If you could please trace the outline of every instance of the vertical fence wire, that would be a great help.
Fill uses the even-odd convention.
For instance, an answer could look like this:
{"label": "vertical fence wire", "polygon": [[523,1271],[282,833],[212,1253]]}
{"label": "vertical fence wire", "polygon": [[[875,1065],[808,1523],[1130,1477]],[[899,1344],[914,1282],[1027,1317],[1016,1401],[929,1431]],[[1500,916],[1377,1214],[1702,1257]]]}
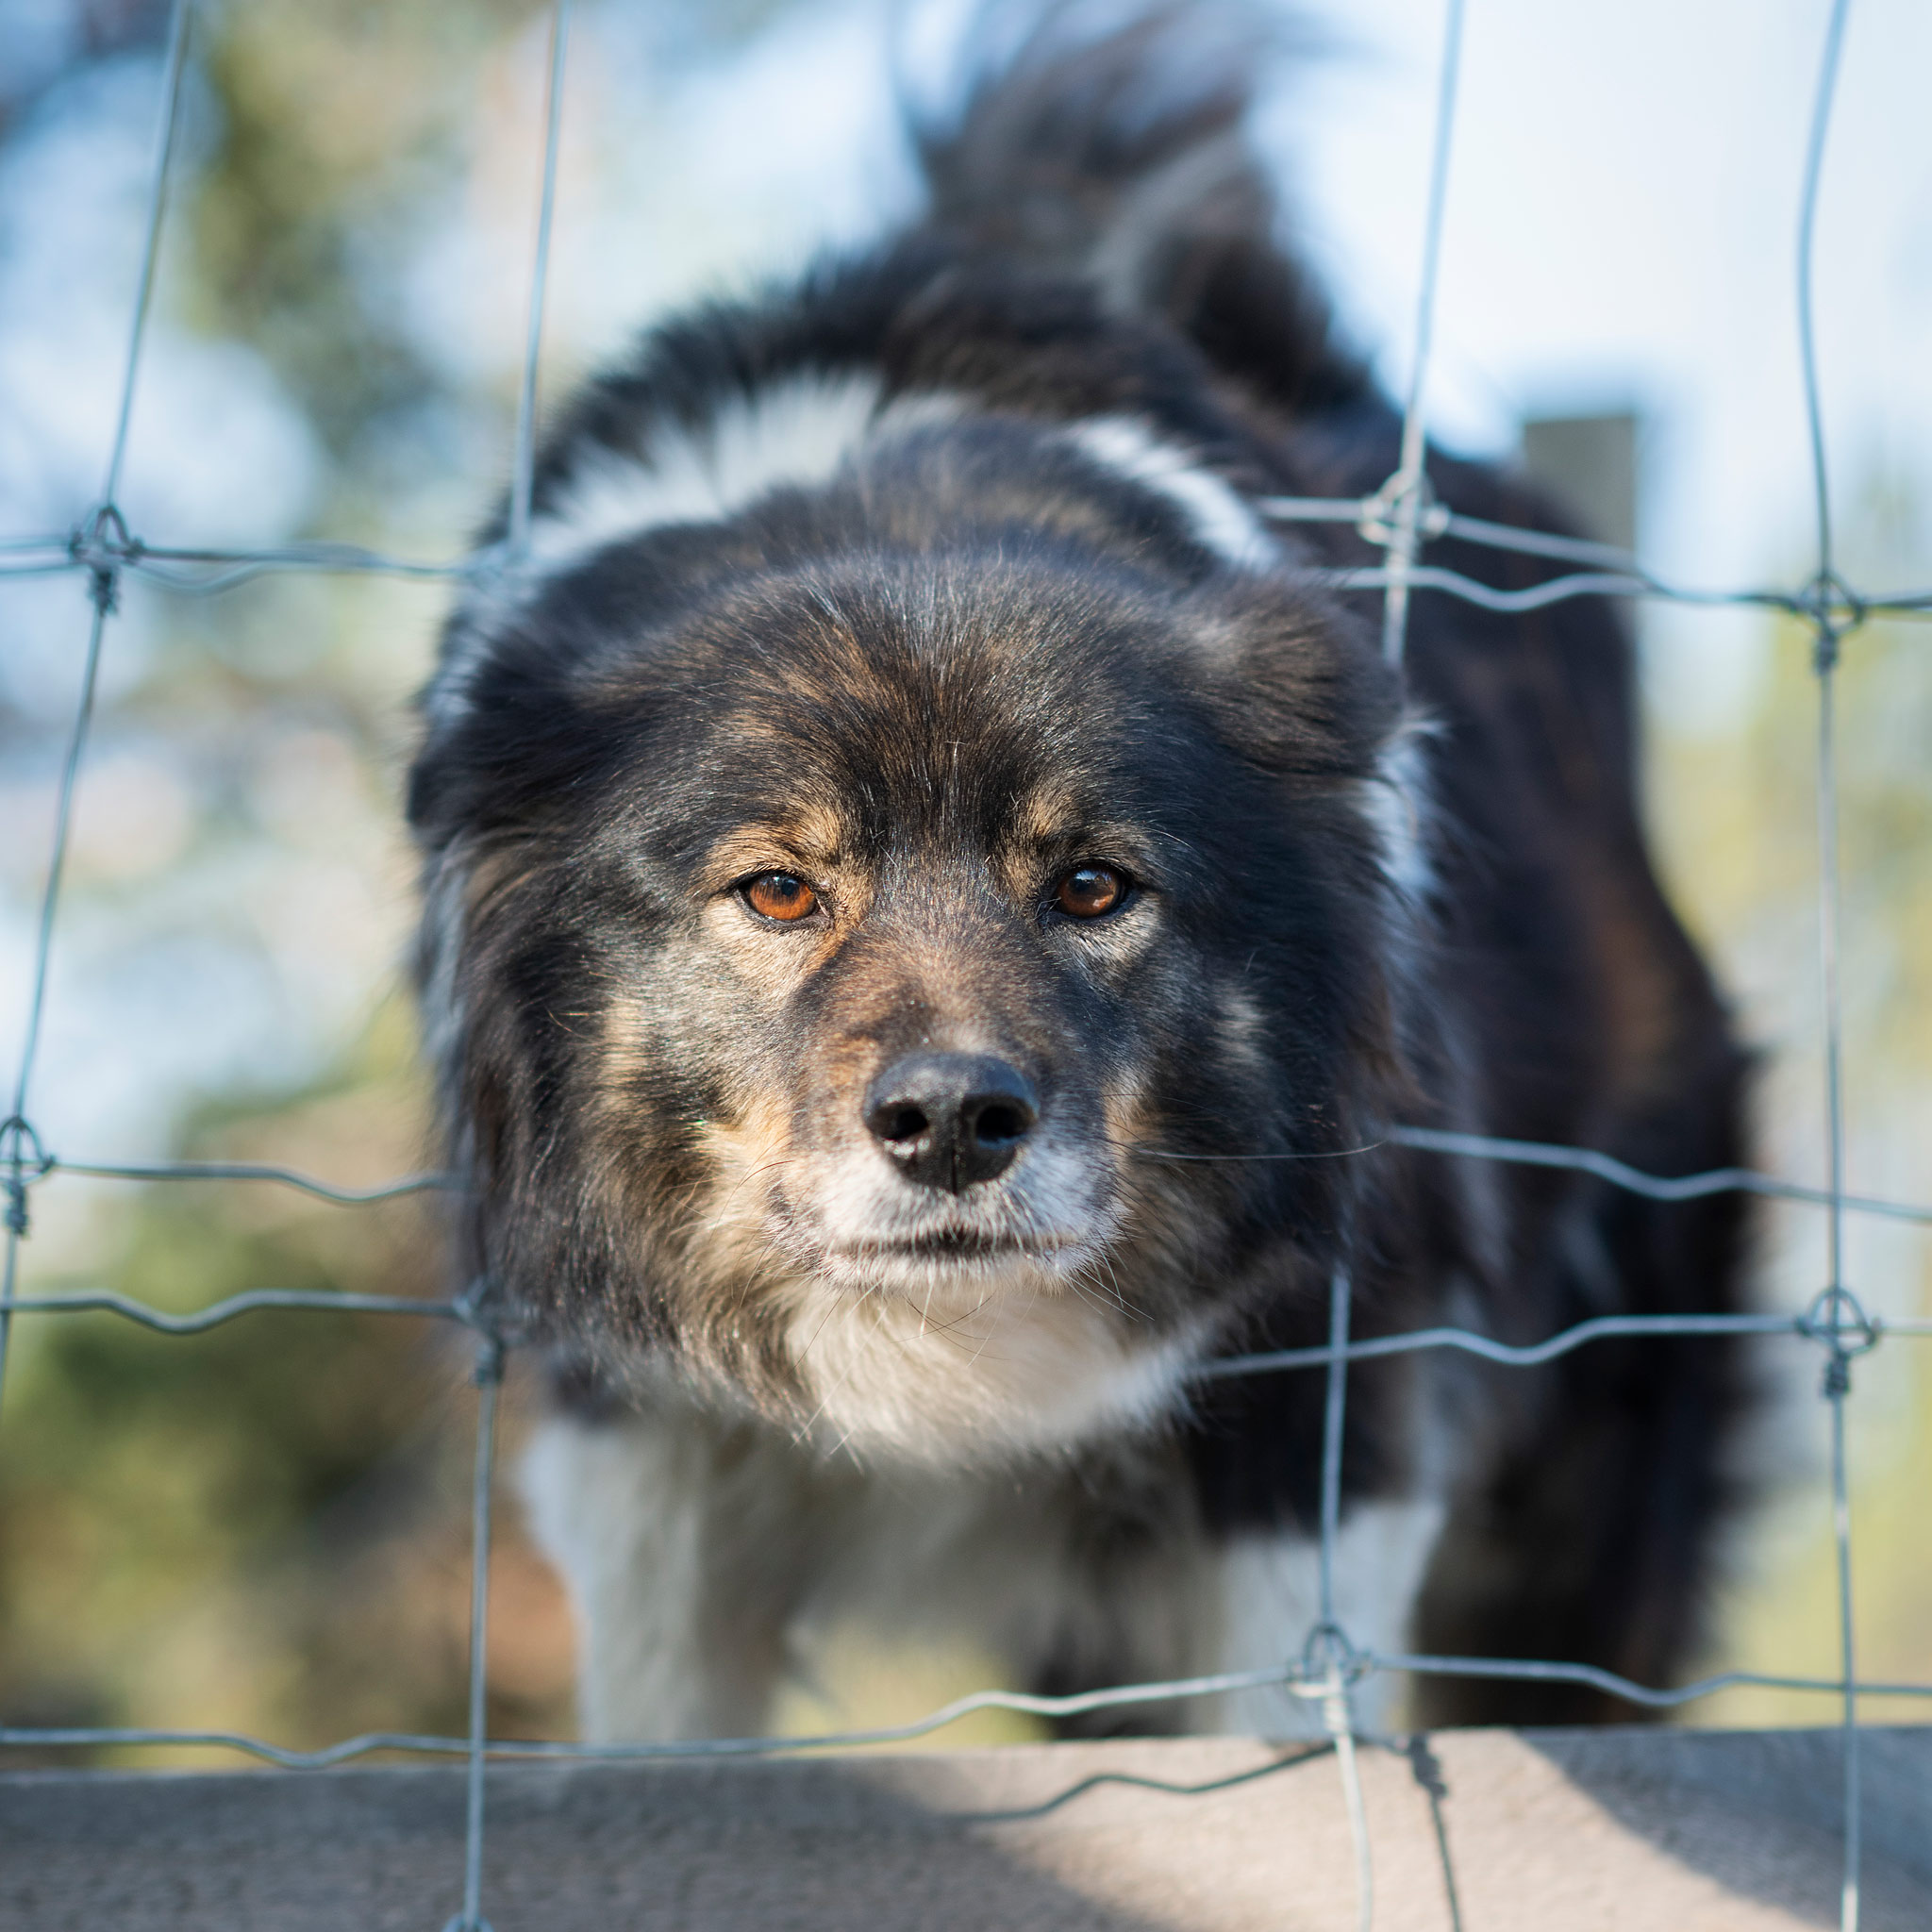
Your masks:
{"label": "vertical fence wire", "polygon": [[[53,943],[71,837],[75,799],[92,722],[107,623],[118,601],[118,574],[111,566],[96,562],[87,580],[92,610],[76,706],[58,780],[54,829],[35,934],[28,1008],[8,1116],[1,1126],[7,1165],[4,1260],[0,1260],[0,1395],[4,1386],[21,1257],[28,1221],[25,1176],[30,1148],[39,1149],[28,1113],[31,1078],[42,1037]],[[91,531],[126,530],[115,499],[123,471],[166,208],[192,11],[192,0],[175,0],[165,58],[142,257],[111,441],[98,506],[88,522]]]}
{"label": "vertical fence wire", "polygon": [[[1426,389],[1432,350],[1450,160],[1454,138],[1465,8],[1463,0],[1446,0],[1409,384],[1405,407],[1396,473],[1383,487],[1387,578],[1383,598],[1383,653],[1386,662],[1399,665],[1404,655],[1412,574],[1416,563],[1426,491]],[[1330,1357],[1324,1415],[1321,1500],[1320,1635],[1327,1651],[1331,1687],[1324,1701],[1324,1723],[1336,1745],[1356,1862],[1358,1927],[1368,1932],[1374,1918],[1373,1853],[1363,1802],[1346,1676],[1348,1641],[1338,1626],[1335,1598],[1335,1545],[1339,1530],[1347,1357],[1338,1352]],[[1331,1286],[1331,1350],[1346,1348],[1351,1283],[1346,1270],[1338,1266]]]}
{"label": "vertical fence wire", "polygon": [[1383,604],[1383,649],[1386,661],[1399,664],[1404,655],[1412,575],[1417,558],[1426,493],[1425,393],[1433,344],[1441,253],[1458,88],[1465,0],[1447,0],[1414,335],[1413,357],[1396,473],[1383,487],[1388,529],[1385,560],[1388,573]]}
{"label": "vertical fence wire", "polygon": [[179,116],[179,100],[188,47],[192,0],[174,0],[152,172],[146,232],[111,451],[101,491],[102,506],[111,508],[116,502],[130,428],[137,375],[152,298],[174,149]]}
{"label": "vertical fence wire", "polygon": [[527,547],[534,479],[538,374],[548,277],[561,123],[561,105],[568,36],[569,0],[557,0],[552,14],[548,55],[542,175],[515,439],[508,539],[513,556]]}
{"label": "vertical fence wire", "polygon": [[1331,1276],[1329,1346],[1324,1421],[1319,1526],[1319,1627],[1331,1632],[1339,1628],[1335,1593],[1336,1547],[1340,1528],[1341,1476],[1348,1363],[1347,1350],[1351,1313],[1351,1280],[1346,1267],[1338,1264]]}
{"label": "vertical fence wire", "polygon": [[27,1118],[29,1081],[41,1033],[56,916],[63,882],[77,778],[92,724],[104,636],[113,599],[112,578],[104,573],[90,583],[93,606],[77,707],[60,768],[53,838],[36,932],[28,1015],[13,1092],[11,1112],[3,1129],[7,1140],[8,1173],[4,1261],[0,1261],[0,1393],[3,1397],[22,1247],[28,1228],[26,1172],[39,1142]]}
{"label": "vertical fence wire", "polygon": [[1819,855],[1818,911],[1828,1176],[1826,1294],[1831,1300],[1833,1333],[1822,1388],[1830,1407],[1832,1515],[1843,1697],[1843,1870],[1840,1896],[1840,1932],[1857,1932],[1860,1910],[1862,1814],[1845,1403],[1850,1385],[1849,1355],[1840,1333],[1848,1307],[1857,1307],[1843,1279],[1844,1120],[1842,1067],[1842,1001],[1840,964],[1841,908],[1835,682],[1840,641],[1830,492],[1814,322],[1815,231],[1824,164],[1849,11],[1849,0],[1831,0],[1805,155],[1796,252],[1797,318],[1802,382],[1811,465],[1818,546],[1814,660],[1818,694],[1817,814]]}
{"label": "vertical fence wire", "polygon": [[1851,1534],[1845,1436],[1845,1405],[1850,1384],[1845,1357],[1835,1352],[1826,1367],[1825,1389],[1830,1409],[1832,1513],[1843,1696],[1843,1739],[1842,1794],[1843,1872],[1840,1894],[1840,1932],[1858,1932],[1861,1885],[1862,1816],[1860,1761],[1851,1560]]}
{"label": "vertical fence wire", "polygon": [[480,1341],[475,1377],[478,1399],[473,1489],[473,1524],[464,1872],[462,1908],[444,1932],[492,1932],[480,1911],[485,1825],[487,1732],[487,1680],[488,1615],[496,1419],[506,1354],[500,1338],[487,1334]]}
{"label": "vertical fence wire", "polygon": [[1370,1932],[1374,1917],[1373,1853],[1363,1797],[1350,1691],[1357,1658],[1339,1618],[1336,1590],[1337,1547],[1340,1530],[1352,1289],[1349,1270],[1339,1262],[1331,1274],[1329,1337],[1322,1453],[1318,1558],[1318,1622],[1308,1640],[1303,1665],[1311,1681],[1319,1669],[1324,1724],[1336,1751],[1355,1862],[1359,1932]]}
{"label": "vertical fence wire", "polygon": [[[487,1613],[493,1499],[494,1428],[504,1365],[502,1339],[487,1334],[477,1370],[479,1396],[475,1479],[463,1910],[445,1932],[491,1932],[481,1914],[482,1864],[485,1840],[485,1775],[488,1704]],[[534,482],[538,374],[552,242],[569,18],[569,0],[554,0],[549,39],[541,182],[514,445],[508,543],[513,558],[526,549]],[[476,1291],[487,1314],[489,1284]]]}

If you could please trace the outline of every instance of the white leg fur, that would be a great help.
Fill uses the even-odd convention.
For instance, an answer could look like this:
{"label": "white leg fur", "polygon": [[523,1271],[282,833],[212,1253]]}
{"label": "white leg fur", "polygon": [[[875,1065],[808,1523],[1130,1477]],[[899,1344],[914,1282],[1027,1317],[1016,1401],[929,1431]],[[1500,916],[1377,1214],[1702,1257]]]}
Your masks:
{"label": "white leg fur", "polygon": [[[1335,1618],[1357,1650],[1399,1651],[1407,1647],[1409,1616],[1446,1514],[1441,1503],[1425,1500],[1358,1505],[1341,1524],[1335,1550]],[[1320,1564],[1318,1541],[1296,1534],[1240,1538],[1226,1547],[1222,1562],[1225,1601],[1222,1669],[1242,1671],[1298,1657],[1320,1616]],[[1323,1726],[1320,1704],[1273,1686],[1219,1698],[1201,1727],[1274,1737],[1321,1735]],[[1352,1700],[1357,1724],[1369,1731],[1386,1730],[1401,1684],[1388,1674],[1375,1674],[1360,1684]]]}
{"label": "white leg fur", "polygon": [[[1070,1553],[1081,1545],[1071,1521],[1088,1501],[1080,1485],[1043,1475],[1035,1486],[905,1471],[880,1478],[808,1457],[769,1429],[721,1424],[678,1406],[666,1414],[589,1424],[555,1419],[540,1430],[523,1465],[523,1489],[537,1540],[568,1582],[578,1621],[580,1728],[590,1740],[758,1735],[764,1731],[793,1638],[825,1616],[851,1616],[902,1638],[916,1631],[960,1630],[1007,1652],[1017,1681],[1030,1685],[1048,1657],[1083,1656],[1124,1681],[1256,1668],[1298,1657],[1319,1614],[1319,1552],[1312,1539],[1275,1532],[1219,1544],[1186,1531],[1121,1567],[1091,1572]],[[1336,1551],[1336,1616],[1358,1649],[1402,1649],[1413,1602],[1444,1517],[1439,1502],[1362,1504],[1343,1523]],[[1287,1737],[1321,1734],[1320,1707],[1274,1688],[1193,1703],[1188,1727]],[[1357,1722],[1385,1729],[1397,1686],[1377,1675],[1356,1693]]]}
{"label": "white leg fur", "polygon": [[683,1414],[589,1425],[555,1419],[537,1434],[522,1468],[522,1487],[536,1539],[569,1584],[578,1628],[578,1701],[582,1734],[595,1741],[760,1734],[784,1661],[785,1628],[808,1557],[797,1542],[802,1502],[769,1457],[749,1453],[742,1436]]}

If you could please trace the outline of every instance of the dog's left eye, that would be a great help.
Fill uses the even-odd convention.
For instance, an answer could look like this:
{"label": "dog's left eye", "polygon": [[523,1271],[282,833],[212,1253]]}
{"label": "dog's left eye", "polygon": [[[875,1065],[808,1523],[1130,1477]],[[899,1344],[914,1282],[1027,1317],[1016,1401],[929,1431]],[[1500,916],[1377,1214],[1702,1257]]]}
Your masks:
{"label": "dog's left eye", "polygon": [[796,875],[776,871],[759,874],[741,883],[740,890],[747,904],[762,917],[781,923],[794,923],[806,918],[818,908],[820,902],[811,888]]}
{"label": "dog's left eye", "polygon": [[1072,869],[1057,882],[1053,900],[1058,910],[1070,917],[1085,920],[1098,919],[1117,909],[1127,896],[1130,882],[1125,874],[1113,867],[1102,864],[1086,864]]}

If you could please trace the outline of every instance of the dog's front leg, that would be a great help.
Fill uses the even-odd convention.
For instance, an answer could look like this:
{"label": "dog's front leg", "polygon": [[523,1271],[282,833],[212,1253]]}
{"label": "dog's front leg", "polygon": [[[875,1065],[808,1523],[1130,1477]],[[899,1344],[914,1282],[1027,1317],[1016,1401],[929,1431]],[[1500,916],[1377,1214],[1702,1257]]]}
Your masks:
{"label": "dog's front leg", "polygon": [[574,1601],[580,1650],[577,1678],[581,1734],[592,1741],[756,1735],[763,1730],[784,1657],[785,1624],[799,1591],[809,1549],[801,1533],[808,1519],[791,1458],[764,1433],[724,1424],[680,1405],[669,1410],[591,1421],[554,1417],[536,1435],[523,1466],[523,1491],[537,1541],[566,1579]]}

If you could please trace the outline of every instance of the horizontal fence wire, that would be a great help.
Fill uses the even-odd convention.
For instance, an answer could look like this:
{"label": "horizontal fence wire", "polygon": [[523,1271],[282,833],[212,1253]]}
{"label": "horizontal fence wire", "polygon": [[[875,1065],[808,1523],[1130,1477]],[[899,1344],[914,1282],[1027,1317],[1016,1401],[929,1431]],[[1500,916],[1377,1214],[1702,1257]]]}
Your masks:
{"label": "horizontal fence wire", "polygon": [[421,1298],[388,1296],[325,1290],[267,1289],[240,1291],[198,1310],[175,1313],[110,1291],[85,1291],[42,1297],[17,1297],[9,1304],[13,1313],[52,1314],[110,1313],[163,1334],[182,1336],[202,1334],[243,1315],[267,1310],[304,1310],[315,1312],[383,1314],[468,1320],[470,1314],[459,1302]]}
{"label": "horizontal fence wire", "polygon": [[[598,1742],[565,1740],[485,1739],[481,1749],[492,1760],[622,1762],[780,1757],[913,1742],[982,1712],[998,1710],[1051,1720],[1275,1688],[1313,1701],[1330,1694],[1328,1668],[1310,1678],[1300,1661],[1264,1668],[1157,1681],[1058,1696],[989,1689],[952,1700],[916,1720],[891,1725],[791,1735]],[[1675,1710],[1727,1690],[1752,1688],[1840,1698],[1846,1690],[1843,1679],[1740,1671],[1722,1672],[1679,1687],[1650,1687],[1596,1667],[1561,1661],[1364,1652],[1349,1654],[1343,1671],[1352,1684],[1379,1673],[1474,1679],[1569,1684],[1600,1690],[1642,1709]],[[227,1730],[0,1726],[0,1748],[202,1748],[237,1753],[289,1770],[322,1770],[379,1754],[467,1758],[475,1745],[472,1737],[375,1731],[307,1751]],[[1932,1699],[1932,1683],[1864,1681],[1854,1687],[1862,1695]]]}
{"label": "horizontal fence wire", "polygon": [[[1377,491],[1360,498],[1266,497],[1257,507],[1276,524],[1349,525],[1381,563],[1309,570],[1340,593],[1380,593],[1385,651],[1399,660],[1412,596],[1432,591],[1501,612],[1529,611],[1585,595],[1762,608],[1811,625],[1820,695],[1818,783],[1828,1186],[1816,1188],[1734,1167],[1679,1176],[1649,1174],[1600,1150],[1416,1125],[1389,1125],[1368,1145],[1579,1174],[1644,1198],[1677,1203],[1734,1191],[1824,1210],[1829,1256],[1826,1285],[1801,1314],[1598,1316],[1536,1341],[1513,1341],[1456,1325],[1383,1335],[1352,1334],[1347,1275],[1334,1279],[1326,1343],[1203,1361],[1192,1381],[1324,1368],[1319,1617],[1300,1657],[1261,1667],[1050,1696],[987,1689],[900,1724],[796,1736],[604,1743],[491,1739],[485,1731],[486,1647],[496,1402],[507,1350],[523,1339],[496,1316],[483,1283],[445,1300],[279,1287],[244,1291],[192,1311],[160,1308],[108,1289],[34,1297],[17,1291],[31,1191],[57,1176],[139,1183],[210,1182],[288,1187],[337,1207],[363,1207],[459,1186],[455,1175],[419,1172],[368,1187],[344,1186],[281,1164],[224,1160],[93,1161],[50,1155],[32,1124],[29,1106],[75,796],[85,757],[103,644],[124,579],[141,578],[180,594],[215,594],[273,573],[364,574],[461,583],[517,570],[527,548],[536,444],[537,380],[552,233],[569,16],[568,0],[552,6],[539,209],[505,540],[460,560],[420,560],[346,542],[299,542],[252,550],[156,545],[130,532],[116,502],[150,305],[194,7],[175,0],[167,42],[147,222],[112,443],[98,507],[72,532],[0,539],[0,578],[72,573],[87,586],[92,608],[78,702],[63,757],[19,1074],[0,1142],[7,1205],[4,1278],[0,1278],[0,1379],[15,1317],[108,1313],[168,1336],[192,1337],[254,1313],[349,1313],[458,1322],[475,1331],[478,1347],[468,1728],[461,1738],[377,1731],[306,1751],[230,1730],[0,1726],[0,1749],[209,1747],[290,1769],[321,1770],[388,1753],[464,1759],[468,1770],[462,1906],[444,1932],[490,1932],[481,1903],[485,1760],[647,1761],[763,1757],[915,1741],[986,1709],[1053,1719],[1276,1689],[1315,1706],[1342,1775],[1357,1861],[1358,1925],[1374,1917],[1372,1851],[1354,1745],[1386,1742],[1359,1730],[1349,1700],[1357,1686],[1379,1674],[1574,1685],[1648,1710],[1672,1711],[1732,1688],[1771,1689],[1839,1699],[1846,1742],[1840,1932],[1857,1932],[1861,1816],[1857,1698],[1932,1698],[1932,1684],[1860,1681],[1856,1671],[1845,1425],[1852,1362],[1887,1340],[1932,1336],[1932,1319],[1871,1315],[1842,1280],[1842,1219],[1851,1213],[1932,1225],[1932,1207],[1845,1192],[1833,682],[1840,638],[1868,620],[1932,616],[1932,590],[1861,593],[1837,575],[1810,306],[1814,218],[1849,0],[1831,0],[1806,156],[1798,231],[1799,331],[1818,528],[1818,573],[1806,586],[1716,590],[1668,583],[1619,548],[1457,514],[1431,498],[1426,464],[1426,390],[1460,57],[1464,0],[1447,0],[1414,337],[1398,470]],[[1337,1619],[1334,1582],[1348,1368],[1353,1362],[1434,1350],[1460,1351],[1507,1367],[1535,1367],[1600,1341],[1782,1335],[1821,1349],[1831,1418],[1832,1523],[1839,1580],[1840,1673],[1828,1678],[1730,1670],[1680,1686],[1652,1686],[1577,1661],[1360,1651]],[[1530,584],[1491,584],[1427,558],[1440,543],[1569,567]],[[1194,1156],[1143,1149],[1146,1159],[1296,1159],[1296,1154]]]}
{"label": "horizontal fence wire", "polygon": [[[1512,1344],[1466,1327],[1446,1325],[1354,1341],[1201,1360],[1184,1379],[1205,1381],[1445,1349],[1468,1353],[1508,1366],[1539,1366],[1597,1341],[1790,1335],[1812,1341],[1851,1338],[1864,1353],[1880,1339],[1932,1336],[1932,1317],[1874,1317],[1856,1306],[1846,1290],[1837,1291],[1843,1307],[1838,1314],[1802,1313],[1637,1315],[1590,1318],[1534,1343]],[[384,1296],[339,1291],[266,1288],[238,1292],[199,1310],[174,1312],[110,1291],[86,1291],[43,1297],[16,1297],[9,1306],[14,1313],[57,1314],[112,1313],[165,1334],[194,1335],[247,1314],[262,1311],[358,1312],[450,1319],[476,1326],[481,1319],[477,1307],[461,1300]]]}
{"label": "horizontal fence wire", "polygon": [[[1618,1189],[1654,1200],[1682,1202],[1734,1191],[1827,1209],[1836,1200],[1841,1211],[1932,1225],[1932,1205],[1845,1193],[1781,1179],[1752,1169],[1730,1167],[1674,1176],[1649,1174],[1595,1149],[1418,1126],[1394,1125],[1347,1155],[1368,1155],[1386,1144],[1515,1165],[1572,1170],[1591,1174]],[[289,1187],[340,1206],[374,1205],[418,1192],[459,1190],[463,1182],[452,1172],[420,1172],[358,1189],[283,1165],[242,1161],[191,1160],[109,1163],[57,1157],[41,1149],[22,1122],[0,1123],[0,1145],[17,1130],[27,1142],[20,1156],[22,1184],[29,1189],[57,1174],[135,1182],[204,1181],[258,1182]],[[1182,1153],[1154,1148],[1136,1148],[1134,1158],[1159,1162],[1193,1163],[1296,1161],[1337,1157],[1289,1152],[1246,1154]],[[11,1150],[0,1153],[0,1163],[13,1159]]]}
{"label": "horizontal fence wire", "polygon": [[[1442,511],[1420,515],[1415,539],[1418,551],[1445,540],[1497,552],[1584,564],[1589,568],[1524,587],[1504,588],[1479,581],[1459,571],[1419,564],[1314,571],[1314,578],[1344,591],[1387,591],[1405,574],[1414,586],[1502,611],[1526,611],[1580,597],[1609,595],[1694,606],[1762,608],[1813,620],[1821,609],[1818,586],[1715,588],[1674,584],[1643,567],[1634,554],[1617,548]],[[516,567],[521,552],[508,540],[455,559],[415,559],[345,542],[317,541],[256,548],[214,549],[151,545],[125,535],[102,537],[90,526],[69,533],[15,538],[0,543],[0,577],[108,572],[138,577],[183,594],[214,594],[268,574],[373,575],[456,582],[484,580]],[[1371,544],[1389,542],[1388,498],[1380,493],[1337,500],[1274,495],[1255,499],[1256,508],[1275,522],[1347,525]],[[1932,617],[1932,588],[1859,593],[1836,584],[1826,591],[1828,613],[1847,622]]]}

